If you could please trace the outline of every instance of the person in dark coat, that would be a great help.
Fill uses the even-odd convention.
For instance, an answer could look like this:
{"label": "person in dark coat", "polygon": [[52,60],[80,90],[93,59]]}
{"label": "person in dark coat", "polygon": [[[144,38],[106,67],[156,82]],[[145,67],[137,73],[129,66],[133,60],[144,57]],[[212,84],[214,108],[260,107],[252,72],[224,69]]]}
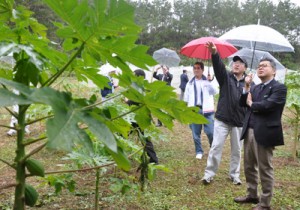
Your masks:
{"label": "person in dark coat", "polygon": [[[173,79],[173,75],[169,72],[169,67],[164,65],[162,65],[155,69],[153,73],[153,77],[158,80],[166,82],[168,86],[169,85],[170,87],[171,83],[172,79]],[[162,125],[162,124],[160,120],[158,120],[156,126],[157,127],[163,126]],[[161,70],[162,68],[163,74],[157,74],[157,72],[160,68]]]}
{"label": "person in dark coat", "polygon": [[214,131],[213,142],[208,155],[207,164],[202,181],[205,184],[209,184],[217,172],[221,161],[223,147],[228,135],[230,135],[231,157],[230,162],[229,177],[234,185],[241,185],[240,174],[241,144],[240,138],[242,130],[243,122],[245,116],[246,108],[239,106],[239,98],[242,93],[245,82],[245,72],[247,68],[247,62],[242,56],[234,56],[231,71],[227,71],[225,66],[220,57],[216,47],[212,42],[207,42],[207,47],[212,55],[212,62],[215,75],[220,87],[220,91],[216,113],[215,112]]}
{"label": "person in dark coat", "polygon": [[[158,158],[154,149],[153,143],[151,141],[149,137],[145,138],[145,148],[146,152],[150,159],[149,160],[150,163],[153,163],[158,164]],[[143,70],[139,69],[138,69],[134,71],[134,72],[136,76],[143,76],[141,77],[145,78],[145,72]],[[133,122],[131,124],[133,127],[134,128],[138,129],[141,134],[144,135],[144,133],[141,129],[137,123]],[[127,102],[126,102],[129,106],[134,105],[139,105],[138,103],[131,100],[127,100]]]}
{"label": "person in dark coat", "polygon": [[187,82],[188,84],[189,78],[188,80],[187,70],[184,69],[182,74],[180,76],[180,83],[179,87],[181,91],[180,98],[180,100],[183,100],[184,96],[185,89],[186,87]]}
{"label": "person in dark coat", "polygon": [[[273,59],[267,58],[263,58],[260,62],[257,71],[257,76],[261,79],[262,83],[257,85],[252,86],[250,85],[252,78],[251,76],[247,77],[244,92],[240,98],[240,106],[247,107],[247,111],[244,122],[241,139],[244,139],[244,169],[247,186],[247,195],[243,197],[238,197],[234,199],[235,202],[242,203],[260,203],[252,210],[266,210],[271,209],[270,204],[273,193],[274,179],[274,175],[272,161],[274,146],[284,145],[283,133],[281,121],[282,114],[286,100],[287,90],[286,86],[280,83],[274,79],[276,72],[276,65]],[[260,178],[262,191],[259,198],[258,193],[258,188],[259,176]]]}
{"label": "person in dark coat", "polygon": [[[168,86],[169,85],[170,87],[171,83],[172,79],[173,79],[173,75],[169,72],[169,67],[164,65],[162,65],[155,69],[153,73],[153,77],[158,80],[166,82]],[[163,74],[157,74],[157,72],[160,68],[161,70],[162,68]]]}

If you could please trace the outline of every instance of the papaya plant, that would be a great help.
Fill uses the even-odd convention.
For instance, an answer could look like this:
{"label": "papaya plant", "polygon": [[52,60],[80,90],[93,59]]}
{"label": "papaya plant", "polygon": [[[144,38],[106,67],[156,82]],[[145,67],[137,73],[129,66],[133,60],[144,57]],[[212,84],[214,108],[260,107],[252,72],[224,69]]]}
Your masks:
{"label": "papaya plant", "polygon": [[299,71],[295,71],[297,72],[292,72],[287,74],[285,81],[286,86],[287,84],[288,90],[286,106],[287,107],[289,111],[289,115],[287,116],[288,120],[288,123],[291,125],[293,133],[293,141],[294,143],[292,149],[292,154],[294,161],[300,155],[299,151],[300,133],[300,75]]}
{"label": "papaya plant", "polygon": [[[59,150],[72,151],[76,145],[92,151],[92,137],[104,145],[107,152],[121,169],[128,171],[130,167],[130,162],[116,137],[116,133],[127,139],[131,125],[122,117],[131,112],[135,113],[135,120],[139,125],[141,129],[147,129],[152,124],[152,116],[160,119],[168,129],[172,129],[175,119],[182,123],[202,123],[206,122],[204,117],[197,114],[197,108],[187,108],[184,102],[178,100],[173,88],[160,81],[150,83],[134,76],[128,65],[130,63],[140,68],[145,69],[156,64],[152,57],[147,54],[148,47],[135,44],[141,29],[134,22],[134,9],[123,0],[42,0],[54,12],[61,21],[52,23],[57,28],[56,33],[61,42],[56,44],[47,38],[47,28],[41,24],[33,17],[33,13],[21,5],[17,5],[13,0],[0,0],[1,15],[0,20],[0,55],[12,55],[15,61],[15,65],[9,75],[1,72],[0,85],[0,106],[5,108],[9,113],[17,119],[17,124],[13,127],[1,125],[3,127],[16,130],[16,154],[13,162],[4,159],[0,160],[15,170],[15,182],[7,186],[15,188],[13,209],[20,210],[25,209],[25,205],[34,206],[38,198],[38,193],[34,187],[27,183],[26,178],[32,176],[43,176],[47,173],[41,163],[32,157],[44,148]],[[92,80],[100,89],[108,83],[107,78],[98,74],[99,64],[107,62],[121,69],[122,73],[119,77],[120,85],[124,90],[119,94],[140,104],[131,108],[129,112],[122,113],[114,107],[102,106],[104,102],[94,97],[88,98],[75,98],[71,92],[58,90],[54,85],[60,77],[72,74],[80,81]],[[27,120],[26,115],[31,105],[40,105],[51,108],[50,114],[42,118]],[[25,126],[34,124],[46,120],[46,129],[35,139],[25,137]],[[11,105],[18,105],[18,113],[10,109]]]}

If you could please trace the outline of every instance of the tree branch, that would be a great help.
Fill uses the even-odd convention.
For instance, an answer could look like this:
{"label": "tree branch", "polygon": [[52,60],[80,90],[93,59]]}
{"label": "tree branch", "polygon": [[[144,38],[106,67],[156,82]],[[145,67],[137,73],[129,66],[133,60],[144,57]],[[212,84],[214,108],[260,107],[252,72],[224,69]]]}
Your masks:
{"label": "tree branch", "polygon": [[43,120],[46,119],[54,117],[54,115],[51,115],[44,117],[31,121],[28,122],[24,125],[29,125]]}
{"label": "tree branch", "polygon": [[45,143],[44,143],[40,145],[28,153],[23,159],[23,161],[26,161],[28,158],[41,150],[46,146],[47,142]]}
{"label": "tree branch", "polygon": [[[105,167],[110,166],[115,164],[114,160],[113,162],[102,165],[89,168],[81,169],[69,170],[57,171],[53,171],[45,172],[45,175],[54,174],[69,173],[80,172],[94,170]],[[134,155],[139,152],[139,151],[143,149],[143,146],[142,148],[133,153],[128,156],[128,158],[132,157]],[[31,174],[27,175],[28,177],[32,175],[29,175]]]}
{"label": "tree branch", "polygon": [[87,106],[81,109],[84,110],[88,110],[104,103],[117,97],[121,95],[123,93],[119,93],[119,94],[113,96],[109,98],[108,98],[104,101],[97,102],[91,105]]}
{"label": "tree branch", "polygon": [[82,169],[69,170],[57,171],[53,171],[45,172],[45,175],[54,174],[69,173],[80,172],[93,170],[105,167],[110,166],[115,164],[115,162],[111,162],[111,163],[106,164],[94,167]]}
{"label": "tree branch", "polygon": [[48,138],[46,137],[40,137],[42,138],[32,139],[28,139],[28,140],[23,142],[23,145],[26,146],[37,142]]}
{"label": "tree branch", "polygon": [[111,119],[111,121],[121,118],[124,116],[126,116],[128,114],[136,111],[146,105],[142,104],[142,105],[135,108],[123,114]]}
{"label": "tree branch", "polygon": [[7,161],[0,158],[0,161],[4,163],[14,169],[16,168],[12,165],[14,164],[11,164]]}
{"label": "tree branch", "polygon": [[8,184],[5,185],[1,186],[0,187],[0,191],[8,188],[17,186],[17,183],[12,183]]}
{"label": "tree branch", "polygon": [[19,130],[14,127],[12,127],[5,125],[1,125],[0,123],[0,127],[9,128],[10,129],[17,130]]}
{"label": "tree branch", "polygon": [[5,107],[4,107],[10,114],[16,118],[18,117],[18,114],[10,110],[9,108]]}
{"label": "tree branch", "polygon": [[84,47],[85,43],[83,42],[80,47],[77,51],[72,57],[65,65],[65,66],[61,68],[63,69],[61,69],[55,74],[51,77],[43,84],[42,83],[42,87],[47,86],[45,85],[49,86],[66,70],[73,61],[80,53]]}

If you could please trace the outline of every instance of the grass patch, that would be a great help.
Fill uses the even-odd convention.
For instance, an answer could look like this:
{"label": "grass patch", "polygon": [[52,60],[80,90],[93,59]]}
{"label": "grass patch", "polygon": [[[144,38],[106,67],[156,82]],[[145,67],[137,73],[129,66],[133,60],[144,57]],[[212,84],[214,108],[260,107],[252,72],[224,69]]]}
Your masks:
{"label": "grass patch", "polygon": [[[168,136],[169,141],[162,141],[159,139],[153,140],[154,146],[157,152],[160,163],[166,166],[170,169],[169,173],[158,171],[156,179],[147,185],[145,192],[141,192],[133,189],[124,195],[120,193],[115,193],[109,189],[109,177],[122,177],[121,172],[117,170],[108,170],[108,172],[101,180],[100,188],[101,194],[99,202],[101,209],[113,209],[174,210],[180,209],[184,210],[193,209],[222,209],[226,210],[247,209],[251,209],[252,205],[240,205],[233,202],[233,198],[237,196],[245,195],[246,191],[245,178],[243,172],[243,163],[241,167],[241,179],[243,183],[241,186],[236,186],[231,183],[228,173],[230,158],[230,144],[228,140],[225,144],[220,167],[214,180],[210,185],[206,186],[201,183],[201,179],[204,173],[209,147],[208,141],[205,135],[202,135],[202,142],[205,154],[202,160],[196,160],[193,141],[190,128],[186,125],[176,123],[172,132],[163,127],[159,128]],[[290,154],[292,143],[286,131],[285,141],[286,145],[277,147],[274,153],[275,185],[272,206],[274,210],[296,210],[300,209],[300,161],[293,161]],[[38,206],[30,209],[92,209],[94,201],[94,190],[95,172],[74,173],[74,178],[77,182],[76,188],[74,193],[70,193],[65,190],[59,195],[54,195],[54,189],[43,183],[41,179],[30,178],[28,181],[37,187],[40,197]],[[60,169],[65,162],[61,159],[64,155],[64,153],[45,150],[37,154],[36,158],[42,161],[47,171],[56,169]],[[15,138],[6,136],[7,129],[1,128],[0,153],[0,158],[7,160],[13,160],[15,147]],[[0,192],[0,209],[11,209],[13,200],[13,189],[11,188]],[[14,181],[14,171],[7,166],[0,162],[0,185]],[[34,138],[38,136],[42,128],[32,127],[30,137]],[[136,167],[133,167],[132,171],[129,173],[132,177],[137,176]],[[9,123],[9,119],[5,118],[0,118],[1,124],[5,124]],[[5,114],[5,110],[1,110],[1,113]]]}

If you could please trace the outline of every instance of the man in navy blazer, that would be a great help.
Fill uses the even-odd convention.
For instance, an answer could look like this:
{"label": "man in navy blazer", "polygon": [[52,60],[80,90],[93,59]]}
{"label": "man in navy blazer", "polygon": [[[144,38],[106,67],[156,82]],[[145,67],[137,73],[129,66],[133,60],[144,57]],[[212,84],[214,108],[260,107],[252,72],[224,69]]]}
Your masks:
{"label": "man in navy blazer", "polygon": [[184,69],[182,74],[180,76],[180,83],[179,87],[181,91],[180,98],[180,100],[183,100],[186,86],[187,82],[188,84],[189,79],[187,74],[187,70]]}
{"label": "man in navy blazer", "polygon": [[[270,204],[273,193],[274,175],[272,161],[274,147],[284,144],[281,120],[282,114],[286,100],[287,89],[285,85],[278,82],[274,79],[276,72],[276,65],[273,59],[267,58],[263,58],[260,62],[257,71],[257,75],[263,83],[250,87],[252,80],[252,74],[246,78],[246,85],[240,99],[240,105],[248,107],[243,127],[241,139],[244,139],[244,169],[247,186],[247,195],[243,197],[238,197],[234,199],[235,202],[242,203],[259,203],[253,210],[258,210],[271,209]],[[260,177],[262,191],[259,198],[258,193],[258,177]]]}

